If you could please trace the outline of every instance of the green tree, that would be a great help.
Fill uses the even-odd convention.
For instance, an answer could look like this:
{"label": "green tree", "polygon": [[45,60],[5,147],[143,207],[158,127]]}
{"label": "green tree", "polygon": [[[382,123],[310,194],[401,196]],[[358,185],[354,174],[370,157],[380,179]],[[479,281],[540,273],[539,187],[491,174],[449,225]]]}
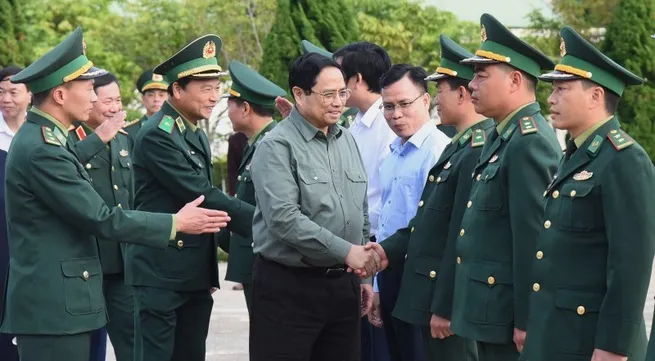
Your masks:
{"label": "green tree", "polygon": [[655,43],[650,37],[653,31],[653,17],[655,13],[655,0],[621,0],[616,8],[612,22],[608,25],[602,50],[606,55],[647,81],[643,86],[627,88],[623,95],[618,108],[618,116],[627,132],[631,134],[644,148],[652,159],[655,159],[655,132],[653,128],[653,117],[655,113],[655,85],[653,81],[655,77]]}
{"label": "green tree", "polygon": [[278,0],[275,21],[264,42],[264,52],[260,72],[269,79],[284,88],[288,87],[288,75],[289,67],[295,58],[301,55],[300,41],[306,39],[317,45],[333,51],[349,43],[357,40],[359,35],[358,26],[351,8],[342,0],[321,1],[317,0]]}
{"label": "green tree", "polygon": [[378,44],[387,50],[394,63],[404,62],[422,66],[432,70],[437,67],[440,60],[439,35],[445,33],[454,40],[470,50],[478,49],[480,42],[480,34],[479,25],[473,22],[459,21],[455,15],[449,12],[440,10],[433,6],[426,6],[422,1],[410,0],[349,0],[353,7],[358,10],[357,19],[360,24],[362,39]]}
{"label": "green tree", "polygon": [[18,0],[0,0],[0,68],[9,65],[18,65],[23,66],[27,64],[30,60],[25,51],[27,45],[25,42],[25,34],[26,18],[23,9],[22,2]]}

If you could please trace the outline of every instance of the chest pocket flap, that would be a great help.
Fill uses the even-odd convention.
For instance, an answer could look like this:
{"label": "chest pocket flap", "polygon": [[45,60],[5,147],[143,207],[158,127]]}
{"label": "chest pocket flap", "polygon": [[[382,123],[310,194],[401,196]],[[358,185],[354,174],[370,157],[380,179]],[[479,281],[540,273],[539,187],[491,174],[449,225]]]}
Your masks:
{"label": "chest pocket flap", "polygon": [[302,182],[308,185],[317,184],[328,184],[327,174],[323,171],[318,169],[298,169],[298,175]]}
{"label": "chest pocket flap", "polygon": [[574,199],[578,197],[585,197],[589,195],[592,191],[594,187],[594,182],[578,181],[568,182],[563,184],[561,188],[560,194],[567,197]]}

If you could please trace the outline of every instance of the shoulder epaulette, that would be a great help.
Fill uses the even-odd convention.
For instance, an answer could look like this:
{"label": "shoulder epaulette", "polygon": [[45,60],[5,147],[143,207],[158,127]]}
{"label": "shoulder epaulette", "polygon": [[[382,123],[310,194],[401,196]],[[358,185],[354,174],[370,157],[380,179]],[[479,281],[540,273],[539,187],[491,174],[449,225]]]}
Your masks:
{"label": "shoulder epaulette", "polygon": [[181,133],[186,129],[186,126],[184,124],[184,122],[181,117],[177,117],[175,120],[175,122],[178,128]]}
{"label": "shoulder epaulette", "polygon": [[634,144],[634,142],[630,136],[622,130],[613,129],[607,136],[612,144],[613,144],[616,150],[619,151],[624,149]]}
{"label": "shoulder epaulette", "polygon": [[460,137],[459,141],[460,145],[463,145],[470,139],[472,134],[472,130],[470,129],[469,129]]}
{"label": "shoulder epaulette", "polygon": [[596,135],[587,149],[587,150],[590,154],[595,155],[600,148],[604,139],[601,135]]}
{"label": "shoulder epaulette", "polygon": [[473,131],[473,133],[471,143],[471,148],[479,147],[484,145],[486,140],[486,133],[481,129],[477,129]]}
{"label": "shoulder epaulette", "polygon": [[538,132],[538,128],[533,118],[531,117],[525,117],[521,119],[520,124],[521,134],[523,135]]}
{"label": "shoulder epaulette", "polygon": [[509,124],[509,125],[502,135],[502,137],[505,141],[509,139],[517,127],[516,124],[512,123],[513,124]]}
{"label": "shoulder epaulette", "polygon": [[46,126],[42,126],[42,133],[43,139],[45,143],[57,146],[61,146],[62,145],[57,139],[53,132],[50,128]]}
{"label": "shoulder epaulette", "polygon": [[123,126],[123,128],[129,127],[138,123],[141,121],[141,118],[137,118],[139,119],[136,119],[132,121],[126,122]]}
{"label": "shoulder epaulette", "polygon": [[159,123],[158,128],[170,134],[172,133],[173,127],[175,122],[174,121],[170,116],[166,115],[161,119]]}

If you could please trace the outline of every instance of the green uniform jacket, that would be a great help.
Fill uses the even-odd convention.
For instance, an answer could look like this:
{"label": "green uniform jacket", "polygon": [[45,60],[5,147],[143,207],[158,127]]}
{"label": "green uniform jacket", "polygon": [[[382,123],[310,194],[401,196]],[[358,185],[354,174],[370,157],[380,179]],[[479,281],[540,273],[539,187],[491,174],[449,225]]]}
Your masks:
{"label": "green uniform jacket", "polygon": [[463,337],[482,342],[508,344],[513,343],[513,328],[527,330],[528,300],[532,285],[530,274],[537,236],[543,229],[543,191],[555,174],[562,152],[554,132],[541,114],[538,103],[532,103],[521,109],[511,118],[499,136],[494,130],[486,143],[472,175],[471,206],[466,208],[456,243],[456,274],[451,326],[454,333]]}
{"label": "green uniform jacket", "polygon": [[[91,179],[93,188],[105,202],[108,207],[120,207],[124,209],[133,209],[134,191],[132,165],[130,146],[128,135],[121,130],[107,145],[103,143],[90,127],[82,123],[69,132],[69,136],[75,142],[73,147],[78,155],[78,159],[85,168]],[[123,274],[123,252],[125,245],[117,240],[98,239],[100,258],[104,274]]]}
{"label": "green uniform jacket", "polygon": [[393,316],[416,325],[427,326],[433,313],[450,320],[455,266],[455,240],[459,232],[459,228],[471,187],[470,175],[480,154],[486,138],[486,133],[496,124],[491,118],[471,126],[455,143],[448,145],[435,165],[430,171],[421,198],[426,203],[418,208],[417,213],[407,227],[399,230],[390,237],[380,243],[391,262],[391,267],[402,267],[405,257],[403,277]]}
{"label": "green uniform jacket", "polygon": [[0,332],[18,334],[44,334],[59,335],[86,332],[103,327],[107,320],[102,285],[102,273],[96,238],[116,239],[164,249],[171,234],[173,219],[172,215],[127,211],[117,207],[109,208],[93,188],[89,175],[77,159],[70,141],[66,142],[66,135],[50,120],[30,110],[24,124],[13,139],[6,166],[6,200],[10,261],[4,312]]}
{"label": "green uniform jacket", "polygon": [[148,118],[145,114],[142,118],[138,119],[128,122],[124,125],[124,130],[127,134],[130,146],[129,150],[132,150],[135,142],[136,142],[136,138],[140,130],[143,126]]}
{"label": "green uniform jacket", "polygon": [[[135,203],[136,209],[163,212],[176,212],[187,203],[202,195],[206,196],[202,207],[226,211],[231,217],[227,229],[244,237],[251,237],[254,206],[229,196],[211,185],[212,167],[210,149],[207,139],[202,130],[194,132],[170,104],[165,102],[160,111],[149,118],[139,133],[132,153],[134,164],[136,197]],[[143,247],[128,245],[125,260],[126,283],[181,291],[200,290],[218,286],[217,252],[214,235],[196,235],[178,234],[176,240],[170,242],[169,247],[161,252]]]}
{"label": "green uniform jacket", "polygon": [[[246,284],[251,284],[253,268],[255,257],[252,246],[253,241],[252,236],[248,237],[243,237],[237,234],[231,234],[226,230],[221,232],[226,234],[230,237],[228,266],[226,276],[226,280]],[[253,205],[256,204],[254,187],[250,171],[250,163],[258,142],[269,131],[274,128],[276,122],[272,122],[261,131],[258,137],[246,148],[240,165],[238,171],[236,190],[236,196],[243,201]]]}
{"label": "green uniform jacket", "polygon": [[531,361],[565,361],[590,360],[595,348],[627,356],[634,360],[644,360],[646,338],[643,311],[651,274],[652,263],[655,252],[655,189],[655,170],[646,152],[620,129],[619,121],[615,117],[595,131],[567,161],[563,161],[555,178],[544,194],[545,214],[541,219],[542,231],[531,259],[533,264],[529,324],[523,359]]}

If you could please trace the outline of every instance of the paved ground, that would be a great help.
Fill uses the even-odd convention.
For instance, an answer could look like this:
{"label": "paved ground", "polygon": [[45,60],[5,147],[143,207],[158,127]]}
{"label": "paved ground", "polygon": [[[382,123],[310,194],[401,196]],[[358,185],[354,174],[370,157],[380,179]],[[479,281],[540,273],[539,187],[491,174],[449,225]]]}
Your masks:
{"label": "paved ground", "polygon": [[[214,307],[211,318],[210,333],[207,340],[207,361],[248,361],[248,316],[242,292],[232,290],[233,282],[222,281],[222,289],[214,294]],[[652,277],[644,313],[647,325],[650,330],[655,302],[655,277]],[[108,346],[107,361],[115,361],[112,348]],[[221,275],[225,276],[225,265],[221,263],[220,270]]]}

